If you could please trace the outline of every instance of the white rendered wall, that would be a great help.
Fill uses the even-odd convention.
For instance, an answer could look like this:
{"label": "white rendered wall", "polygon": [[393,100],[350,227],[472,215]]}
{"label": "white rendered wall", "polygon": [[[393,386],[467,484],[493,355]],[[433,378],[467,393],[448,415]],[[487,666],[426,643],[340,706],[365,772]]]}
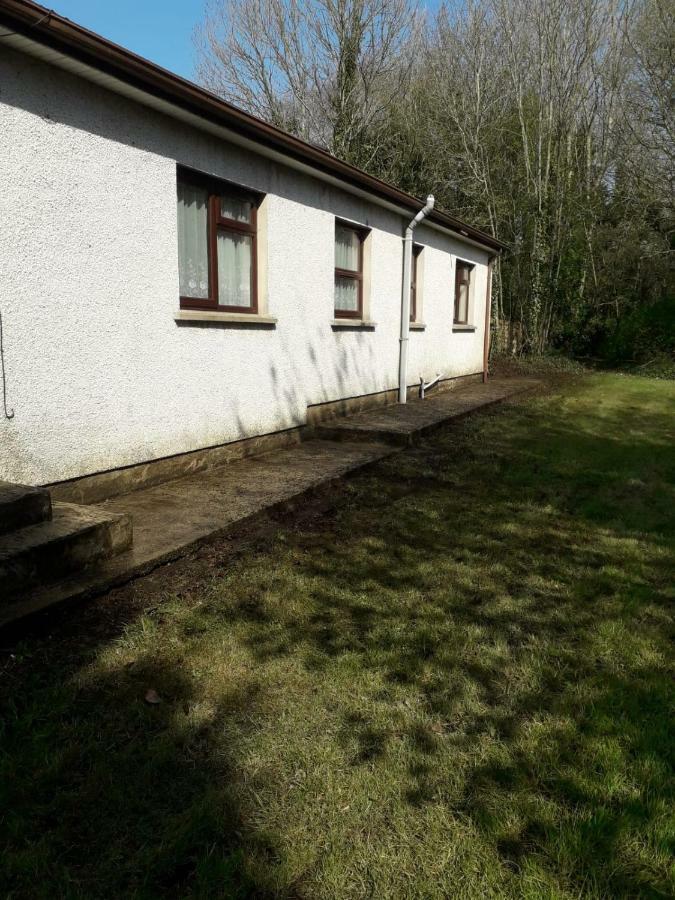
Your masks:
{"label": "white rendered wall", "polygon": [[[288,428],[305,422],[307,405],[396,388],[404,221],[398,216],[302,174],[257,157],[32,58],[4,50],[0,58],[0,309],[3,316],[8,405],[16,411],[12,421],[0,414],[0,479],[36,484],[52,482]],[[267,312],[278,319],[275,329],[177,324],[176,167],[178,162],[266,193]],[[427,330],[410,334],[409,384],[439,372],[447,377],[481,371],[487,254],[422,226],[414,239],[424,245],[422,314]],[[333,330],[334,216],[350,219],[372,228],[370,317],[378,324],[373,331]],[[455,255],[474,262],[474,333],[452,333]]]}

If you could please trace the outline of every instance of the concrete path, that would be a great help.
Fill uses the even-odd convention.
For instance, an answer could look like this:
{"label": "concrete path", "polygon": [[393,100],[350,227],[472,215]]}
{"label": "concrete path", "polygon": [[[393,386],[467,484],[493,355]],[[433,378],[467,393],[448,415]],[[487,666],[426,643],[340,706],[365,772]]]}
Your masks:
{"label": "concrete path", "polygon": [[491,379],[487,384],[473,383],[430,395],[423,401],[413,401],[403,405],[391,405],[323,424],[317,427],[317,433],[322,437],[333,440],[376,440],[398,445],[410,445],[419,437],[441,426],[449,420],[458,418],[481,408],[501,401],[509,397],[535,387],[539,384],[535,379]]}
{"label": "concrete path", "polygon": [[170,560],[189,553],[206,540],[241,526],[258,515],[284,506],[292,501],[396,451],[389,445],[376,443],[337,444],[313,439],[294,447],[239,461],[192,476],[141,490],[105,502],[93,508],[110,512],[131,514],[133,522],[133,544],[131,549],[105,561],[95,568],[43,587],[14,603],[0,605],[0,625],[63,601],[88,598],[137,577]]}
{"label": "concrete path", "polygon": [[335,444],[313,439],[294,447],[243,460],[186,478],[142,490],[100,504],[110,511],[131,514],[134,525],[134,544],[132,552],[136,562],[162,559],[236,524],[242,524],[261,511],[270,510],[382,458],[393,452],[392,448],[375,442],[342,445],[336,450]]}
{"label": "concrete path", "polygon": [[338,440],[309,440],[290,448],[248,458],[198,474],[124,495],[99,505],[101,511],[130,515],[133,520],[133,543],[132,548],[101,563],[97,567],[43,587],[17,602],[0,607],[0,625],[68,599],[82,599],[99,594],[187,553],[214,536],[227,534],[263,513],[286,506],[317,489],[398,451],[395,445],[411,443],[415,437],[452,419],[536,387],[537,381],[525,379],[493,380],[488,385],[470,384],[418,401],[379,409],[317,427],[319,437],[331,435]]}

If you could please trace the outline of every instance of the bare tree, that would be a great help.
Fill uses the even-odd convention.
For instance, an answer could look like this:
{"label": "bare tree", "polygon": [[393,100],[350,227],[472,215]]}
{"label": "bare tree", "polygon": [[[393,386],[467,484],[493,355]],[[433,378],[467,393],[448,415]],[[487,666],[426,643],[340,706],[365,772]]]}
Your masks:
{"label": "bare tree", "polygon": [[239,105],[422,197],[432,190],[439,204],[510,243],[511,249],[497,269],[493,305],[497,337],[492,346],[539,353],[554,344],[589,348],[598,335],[638,306],[660,303],[669,293],[675,163],[673,73],[675,69],[675,0],[448,0],[431,22],[424,20],[415,0],[207,0],[205,20],[197,35],[200,79],[211,89]]}
{"label": "bare tree", "polygon": [[634,21],[627,25],[627,39],[632,65],[625,98],[624,113],[625,134],[629,137],[625,162],[642,182],[647,181],[651,194],[660,194],[672,218],[675,192],[675,0],[641,0]]}
{"label": "bare tree", "polygon": [[[622,0],[542,0],[535,4],[525,0],[470,0],[461,6],[442,7],[435,28],[432,50],[435,136],[445,144],[448,172],[463,213],[513,244],[503,286],[498,275],[495,310],[507,318],[516,342],[538,352],[547,346],[552,326],[559,318],[561,306],[570,302],[565,263],[570,254],[570,243],[581,239],[585,244],[582,267],[574,272],[578,297],[584,295],[587,270],[593,271],[592,241],[597,195],[606,183],[614,159],[616,125],[622,86],[625,80],[623,20],[631,3]],[[506,295],[509,309],[504,309],[502,297]]]}
{"label": "bare tree", "polygon": [[198,77],[205,86],[234,103],[275,124],[323,146],[340,157],[367,166],[376,151],[376,134],[385,112],[409,84],[414,46],[422,24],[416,0],[235,0],[208,0],[203,24],[197,29]]}

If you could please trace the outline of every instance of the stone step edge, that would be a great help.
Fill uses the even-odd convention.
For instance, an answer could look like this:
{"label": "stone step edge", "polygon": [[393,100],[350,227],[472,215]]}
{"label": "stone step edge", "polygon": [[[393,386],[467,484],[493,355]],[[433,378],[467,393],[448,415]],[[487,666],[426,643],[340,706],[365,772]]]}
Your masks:
{"label": "stone step edge", "polygon": [[50,520],[52,516],[52,505],[49,491],[45,488],[26,485],[4,481],[0,481],[0,536]]}
{"label": "stone step edge", "polygon": [[[43,586],[53,585],[66,578],[88,570],[104,561],[129,549],[133,539],[132,518],[126,514],[109,512],[97,508],[55,502],[52,519],[0,536],[0,594],[8,600],[1,607],[8,607],[21,602]],[[74,510],[81,519],[70,522],[67,515]],[[44,569],[54,571],[51,577]]]}

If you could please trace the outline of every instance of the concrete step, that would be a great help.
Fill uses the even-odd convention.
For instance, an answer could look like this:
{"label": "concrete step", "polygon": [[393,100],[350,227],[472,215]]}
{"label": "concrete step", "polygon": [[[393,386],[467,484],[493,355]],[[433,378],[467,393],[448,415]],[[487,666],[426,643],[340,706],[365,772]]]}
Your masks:
{"label": "concrete step", "polygon": [[413,445],[421,438],[446,425],[480,409],[503,401],[511,397],[534,389],[539,384],[535,379],[513,379],[495,380],[486,384],[473,383],[450,390],[444,390],[424,400],[413,400],[403,405],[384,406],[341,419],[330,420],[314,426],[314,434],[322,440],[356,442],[360,441],[371,442],[375,441],[401,447]]}
{"label": "concrete step", "polygon": [[400,432],[385,426],[355,425],[351,426],[345,423],[328,423],[313,426],[313,433],[316,438],[323,441],[357,443],[362,442],[366,443],[381,442],[396,447],[406,447],[412,445],[417,432]]}
{"label": "concrete step", "polygon": [[49,520],[51,516],[51,499],[47,489],[0,481],[0,535],[5,534],[41,522]]}
{"label": "concrete step", "polygon": [[27,526],[0,536],[0,603],[9,602],[46,584],[54,582],[72,572],[82,570],[129,548],[132,542],[132,525],[131,516],[109,512],[98,507],[87,507],[66,503],[54,503],[50,520]]}

